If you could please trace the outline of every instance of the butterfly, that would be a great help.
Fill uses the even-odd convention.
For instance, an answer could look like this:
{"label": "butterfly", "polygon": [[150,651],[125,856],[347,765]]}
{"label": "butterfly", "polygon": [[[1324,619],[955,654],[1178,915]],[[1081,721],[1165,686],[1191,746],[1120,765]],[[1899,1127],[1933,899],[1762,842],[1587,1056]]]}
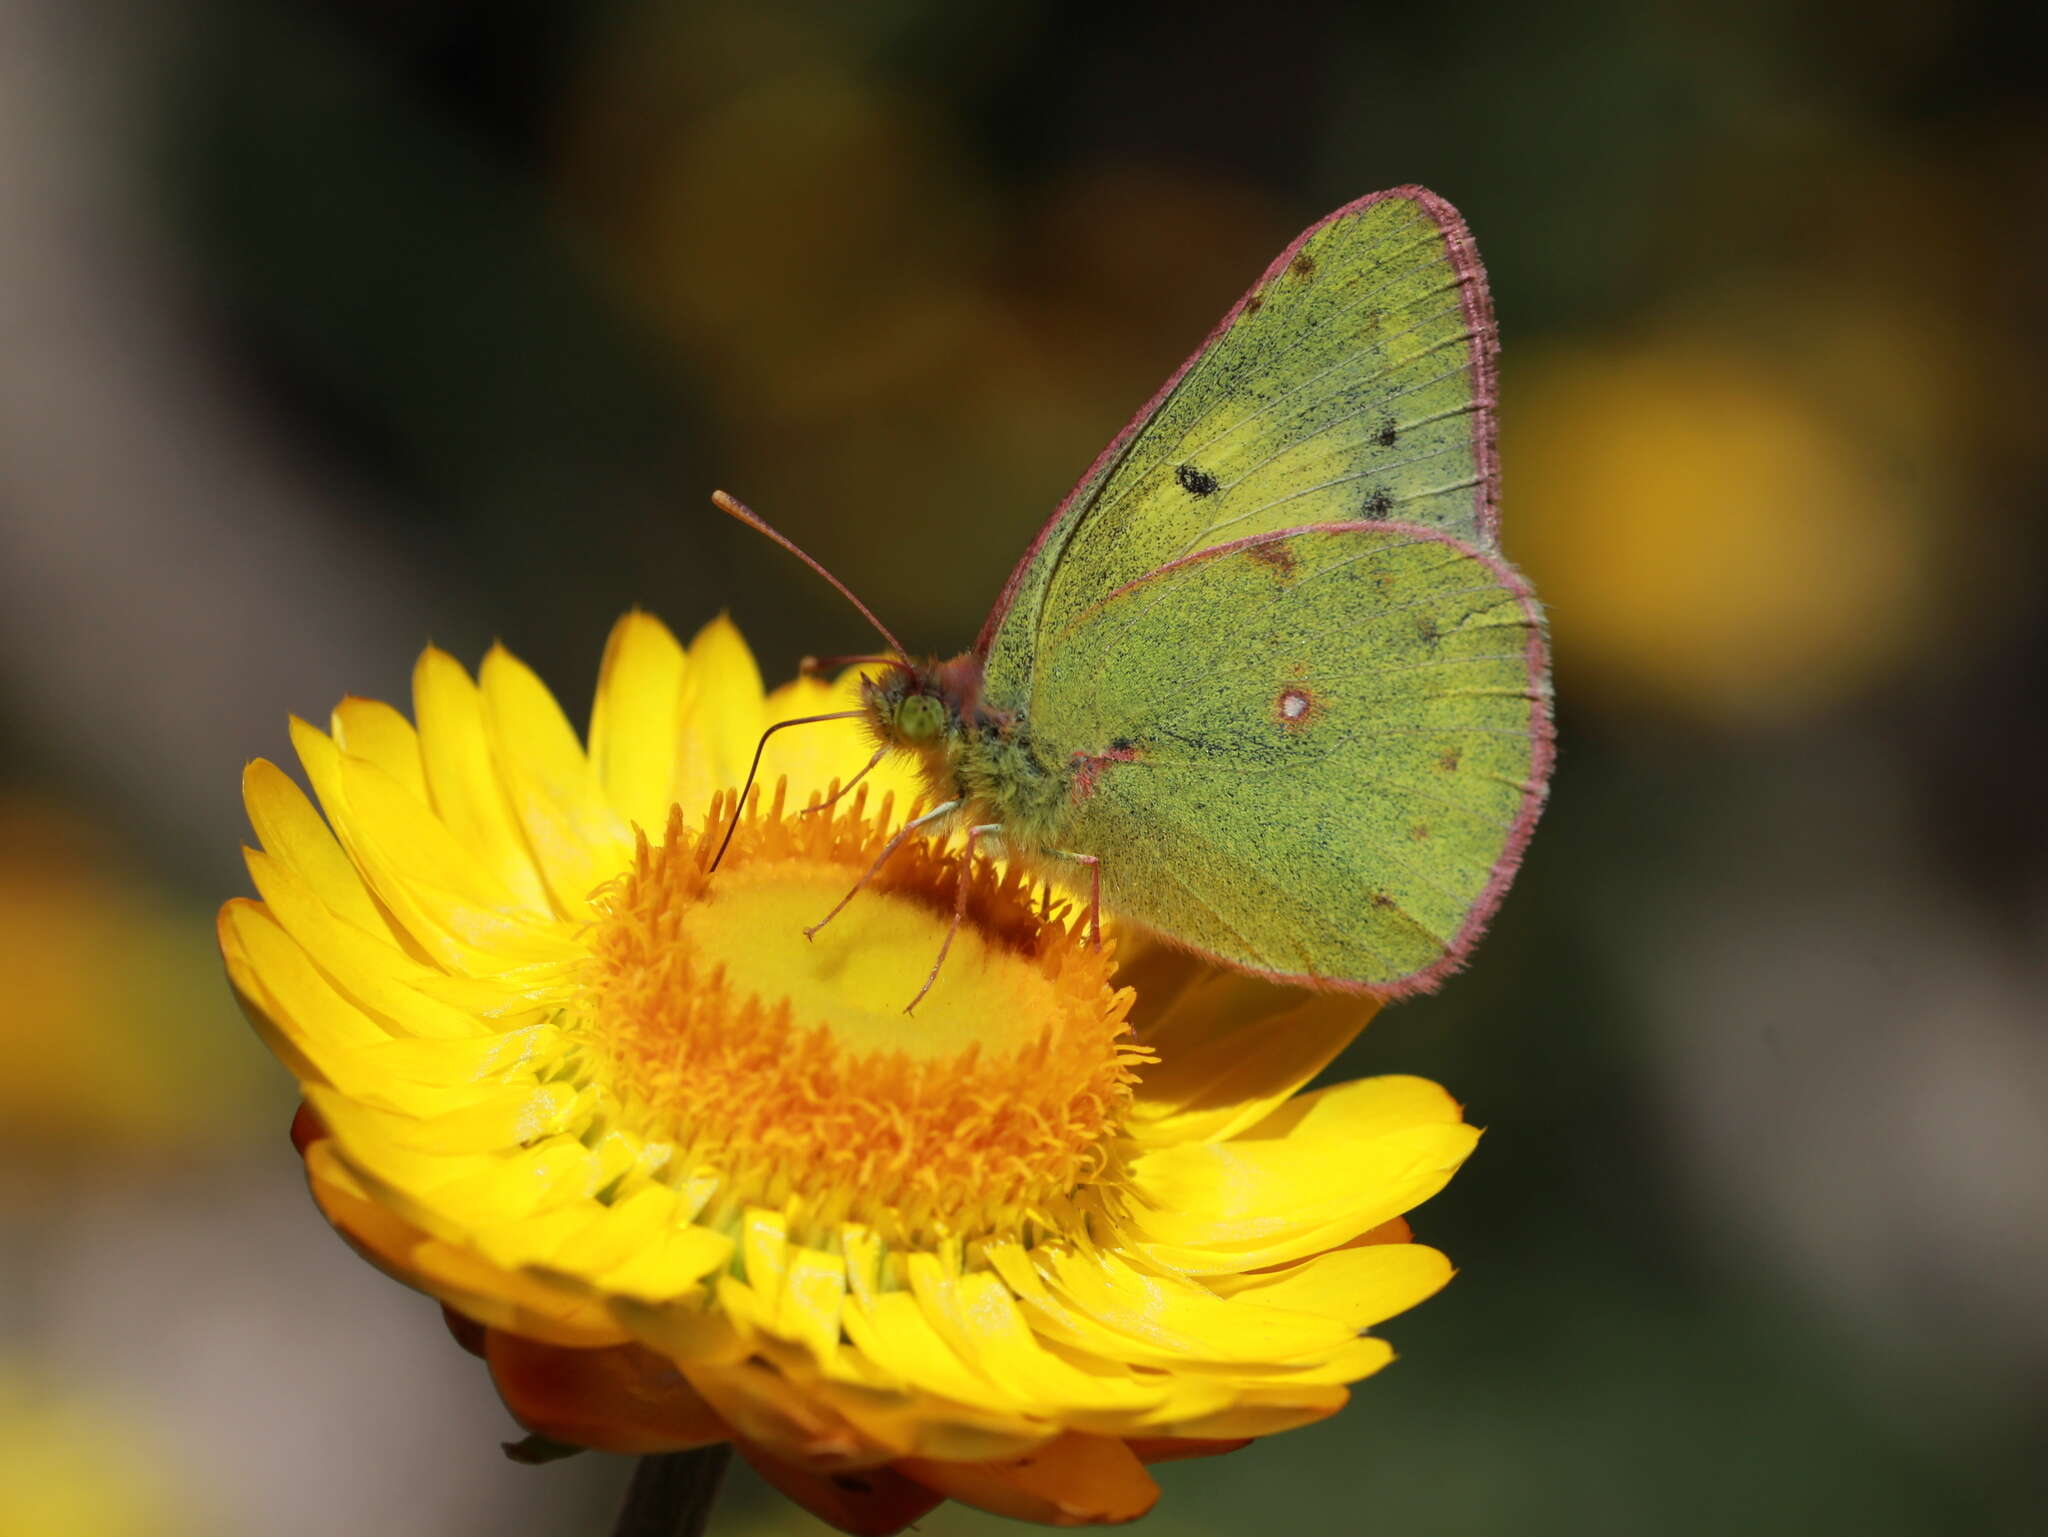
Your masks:
{"label": "butterfly", "polygon": [[713,500],[808,561],[865,613],[892,649],[862,681],[860,710],[884,755],[915,759],[934,803],[885,846],[876,868],[910,835],[966,829],[968,862],[986,838],[1016,859],[1068,863],[1090,886],[1092,923],[1106,910],[1223,964],[1285,982],[1394,997],[1432,988],[1461,964],[1502,900],[1544,803],[1554,744],[1545,623],[1531,588],[1498,551],[1497,338],[1483,269],[1463,219],[1435,193],[1407,185],[1340,207],[1292,242],[1089,468],[1020,559],[971,651],[945,661],[916,661],[838,580],[724,492]]}

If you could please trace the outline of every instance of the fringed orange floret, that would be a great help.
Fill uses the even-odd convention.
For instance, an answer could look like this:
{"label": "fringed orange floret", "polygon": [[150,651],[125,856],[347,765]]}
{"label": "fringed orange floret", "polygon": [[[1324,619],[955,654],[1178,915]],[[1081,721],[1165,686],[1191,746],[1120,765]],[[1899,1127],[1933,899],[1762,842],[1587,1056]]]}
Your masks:
{"label": "fringed orange floret", "polygon": [[[960,856],[921,838],[903,847],[812,946],[800,936],[866,871],[896,825],[888,799],[871,819],[858,795],[848,812],[785,817],[780,787],[768,814],[745,817],[717,874],[706,871],[729,801],[715,805],[702,831],[688,831],[676,809],[658,846],[641,835],[632,867],[601,896],[583,1005],[596,1066],[642,1134],[672,1143],[684,1166],[718,1169],[726,1202],[795,1205],[810,1222],[862,1221],[892,1241],[967,1234],[1044,1213],[1121,1172],[1117,1137],[1144,1054],[1125,1023],[1133,994],[1108,988],[1109,963],[1024,875],[979,861],[971,873],[965,917],[938,987],[913,1018],[902,1011],[935,960],[956,900]],[[950,996],[943,985],[955,971],[973,984]]]}

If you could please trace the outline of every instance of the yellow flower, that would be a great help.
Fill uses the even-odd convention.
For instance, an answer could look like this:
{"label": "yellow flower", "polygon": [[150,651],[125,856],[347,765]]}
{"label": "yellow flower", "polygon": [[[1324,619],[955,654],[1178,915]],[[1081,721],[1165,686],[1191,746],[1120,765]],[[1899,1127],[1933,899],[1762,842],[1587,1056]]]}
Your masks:
{"label": "yellow flower", "polygon": [[1401,1214],[1441,1188],[1477,1138],[1443,1090],[1416,1078],[1377,1078],[1297,1095],[1371,1016],[1357,999],[1305,997],[1128,944],[1118,986],[1072,907],[991,864],[973,871],[966,922],[929,997],[906,1017],[953,913],[959,858],[940,845],[908,844],[814,942],[801,934],[847,892],[909,808],[915,788],[890,764],[830,810],[797,813],[866,756],[858,722],[811,726],[773,738],[759,797],[715,875],[706,866],[763,724],[845,706],[852,682],[797,681],[765,697],[745,644],[723,620],[683,647],[653,618],[632,614],[610,638],[586,750],[539,679],[499,648],[476,678],[431,649],[415,672],[416,728],[386,704],[347,699],[326,733],[295,721],[295,744],[330,825],[280,769],[258,761],[245,777],[260,900],[227,903],[220,942],[249,1018],[304,1085],[297,1135],[321,1210],[367,1259],[446,1304],[457,1337],[484,1356],[514,1416],[548,1438],[632,1454],[731,1440],[770,1481],[845,1531],[889,1533],[948,1496],[1021,1519],[1070,1524],[1132,1519],[1157,1497],[1143,1462],[1211,1452],[1328,1415],[1392,1353],[1364,1330],[1432,1294],[1450,1275],[1443,1255],[1410,1241]]}

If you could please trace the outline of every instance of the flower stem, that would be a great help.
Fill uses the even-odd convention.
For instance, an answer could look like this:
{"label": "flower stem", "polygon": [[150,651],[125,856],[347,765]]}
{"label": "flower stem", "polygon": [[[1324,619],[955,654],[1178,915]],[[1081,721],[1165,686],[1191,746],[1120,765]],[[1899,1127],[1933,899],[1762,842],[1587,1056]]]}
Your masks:
{"label": "flower stem", "polygon": [[642,1456],[635,1467],[614,1531],[614,1537],[702,1537],[731,1456],[731,1444],[722,1442],[686,1452]]}

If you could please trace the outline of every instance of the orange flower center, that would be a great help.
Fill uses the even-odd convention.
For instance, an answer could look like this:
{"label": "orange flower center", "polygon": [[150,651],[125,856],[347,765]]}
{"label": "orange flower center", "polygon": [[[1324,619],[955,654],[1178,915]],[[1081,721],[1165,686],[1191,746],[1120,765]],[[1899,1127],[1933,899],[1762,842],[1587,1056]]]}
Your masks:
{"label": "orange flower center", "polygon": [[899,1240],[971,1232],[1043,1212],[1115,1172],[1115,1142],[1142,1054],[1124,1022],[1133,995],[1108,988],[1109,958],[1088,946],[1084,925],[1051,914],[1023,876],[979,863],[969,877],[967,909],[935,984],[911,1015],[904,1010],[930,973],[953,917],[961,859],[925,839],[912,839],[812,940],[804,936],[857,883],[896,826],[886,799],[877,818],[863,816],[864,795],[847,812],[785,817],[779,788],[772,807],[745,816],[716,875],[705,870],[724,828],[718,809],[693,833],[675,810],[660,845],[641,840],[632,868],[603,895],[585,987],[585,1015],[602,1073],[642,1135],[674,1145],[681,1174],[714,1171],[732,1205],[792,1203],[814,1222],[862,1221]]}

